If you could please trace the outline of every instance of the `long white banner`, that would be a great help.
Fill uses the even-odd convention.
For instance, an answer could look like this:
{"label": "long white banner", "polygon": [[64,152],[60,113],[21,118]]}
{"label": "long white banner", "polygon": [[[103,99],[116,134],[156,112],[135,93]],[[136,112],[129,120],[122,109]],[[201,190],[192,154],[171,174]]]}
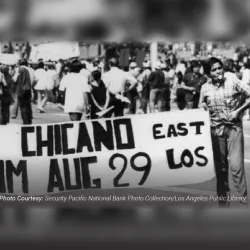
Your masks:
{"label": "long white banner", "polygon": [[145,188],[192,184],[208,181],[215,176],[210,131],[210,125],[208,112],[197,110],[196,111],[172,112],[99,120],[40,125],[22,126],[14,125],[0,127],[0,194],[27,195],[42,195],[68,191],[91,189],[130,188],[145,187]]}

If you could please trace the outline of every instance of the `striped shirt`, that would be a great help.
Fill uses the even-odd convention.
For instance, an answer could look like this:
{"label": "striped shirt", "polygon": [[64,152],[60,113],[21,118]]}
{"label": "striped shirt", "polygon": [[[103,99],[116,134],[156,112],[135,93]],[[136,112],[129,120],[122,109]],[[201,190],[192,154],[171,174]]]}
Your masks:
{"label": "striped shirt", "polygon": [[235,74],[231,73],[225,73],[224,77],[225,79],[224,83],[220,84],[213,84],[211,80],[208,81],[202,86],[200,98],[200,106],[205,108],[209,110],[211,125],[215,132],[215,134],[219,136],[223,135],[224,129],[226,125],[236,125],[242,123],[242,117],[238,120],[231,120],[231,113],[241,107],[246,98],[250,98],[250,87],[246,84],[242,83]]}

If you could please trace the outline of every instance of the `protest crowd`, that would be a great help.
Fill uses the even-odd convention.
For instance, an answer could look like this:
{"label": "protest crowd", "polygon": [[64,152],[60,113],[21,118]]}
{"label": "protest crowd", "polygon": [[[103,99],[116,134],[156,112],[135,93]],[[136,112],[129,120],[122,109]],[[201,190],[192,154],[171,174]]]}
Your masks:
{"label": "protest crowd", "polygon": [[[165,59],[160,58],[152,65],[149,58],[144,53],[144,58],[136,59],[127,55],[126,63],[120,64],[122,55],[118,53],[112,57],[108,56],[85,60],[78,58],[54,61],[40,59],[36,62],[30,62],[26,59],[20,59],[16,65],[5,65],[1,63],[1,124],[6,124],[17,117],[19,106],[21,113],[23,124],[32,124],[32,110],[31,105],[35,105],[40,113],[50,112],[46,108],[46,102],[52,102],[67,113],[71,121],[86,119],[107,118],[135,114],[141,114],[170,111],[172,106],[177,106],[179,110],[198,108],[201,88],[208,78],[204,70],[206,58],[199,55],[183,59],[176,56],[176,50],[164,51]],[[224,70],[235,74],[245,84],[250,84],[250,63],[249,52],[242,55],[235,53],[234,58],[228,58],[216,54],[208,53],[207,58],[214,56],[220,59],[224,64]],[[245,114],[248,120],[250,118],[249,114]]]}
{"label": "protest crowd", "polygon": [[247,188],[244,167],[244,149],[242,119],[244,114],[246,120],[250,120],[249,104],[250,88],[250,50],[235,50],[232,58],[210,51],[201,50],[195,52],[187,58],[178,57],[178,45],[162,50],[164,57],[158,55],[154,63],[144,49],[138,50],[136,55],[132,57],[127,48],[119,52],[112,46],[109,52],[108,48],[105,55],[90,59],[77,57],[66,59],[60,59],[56,61],[40,59],[36,62],[29,61],[27,57],[22,58],[14,65],[7,65],[1,62],[1,72],[0,77],[1,81],[0,123],[5,126],[12,120],[17,118],[19,108],[24,126],[32,124],[34,107],[41,116],[45,113],[50,111],[46,104],[51,102],[68,115],[68,119],[72,121],[106,118],[161,112],[169,112],[173,110],[186,110],[202,108],[209,110],[211,122],[211,130],[217,181],[217,193],[219,197],[226,198],[219,201],[220,205],[224,206],[228,204],[227,199],[229,190],[228,172],[231,168],[235,187],[241,197],[247,197]]}

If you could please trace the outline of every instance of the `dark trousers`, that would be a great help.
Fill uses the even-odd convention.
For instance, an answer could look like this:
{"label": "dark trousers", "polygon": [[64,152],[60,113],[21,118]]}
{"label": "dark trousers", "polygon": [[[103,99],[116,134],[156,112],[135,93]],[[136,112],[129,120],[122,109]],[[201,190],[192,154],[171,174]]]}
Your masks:
{"label": "dark trousers", "polygon": [[167,87],[163,89],[163,98],[162,111],[170,111],[171,109],[170,103],[171,99],[170,96],[171,98],[171,92],[169,87]]}
{"label": "dark trousers", "polygon": [[65,92],[63,91],[59,91],[58,89],[57,102],[58,103],[62,105],[64,105],[65,101]]}
{"label": "dark trousers", "polygon": [[23,120],[23,124],[26,125],[32,124],[32,109],[31,100],[32,98],[31,91],[29,91],[20,96],[18,96],[18,100],[20,108],[22,120]]}
{"label": "dark trousers", "polygon": [[80,121],[82,117],[82,113],[69,113],[69,114],[71,121]]}
{"label": "dark trousers", "polygon": [[142,91],[138,93],[139,96],[140,108],[146,115],[147,111],[149,100],[149,91],[150,91],[148,86],[145,86]]}
{"label": "dark trousers", "polygon": [[0,125],[5,125],[9,123],[10,117],[10,105],[7,105],[3,103],[0,103]]}
{"label": "dark trousers", "polygon": [[179,109],[179,110],[183,110],[186,106],[185,93],[186,92],[181,89],[179,89],[177,90],[176,99],[177,105]]}
{"label": "dark trousers", "polygon": [[116,99],[114,95],[111,95],[111,98],[110,105],[108,106],[112,107],[112,106],[114,107],[113,112],[113,113],[115,117],[119,117],[124,116],[124,113],[125,103],[120,100]]}
{"label": "dark trousers", "polygon": [[227,199],[230,191],[229,182],[229,171],[231,171],[233,184],[239,197],[247,197],[247,188],[245,172],[244,165],[244,142],[243,131],[242,125],[237,126],[226,126],[223,136],[216,136],[214,131],[212,128],[212,143],[214,155],[214,160],[216,173],[217,183],[217,196],[224,199],[218,203],[221,205],[228,205]]}
{"label": "dark trousers", "polygon": [[136,105],[137,95],[138,97],[137,92],[137,91],[138,90],[135,89],[127,91],[125,96],[129,99],[130,103],[125,105],[125,109],[127,109],[127,112],[125,113],[130,114],[135,114],[136,112]]}

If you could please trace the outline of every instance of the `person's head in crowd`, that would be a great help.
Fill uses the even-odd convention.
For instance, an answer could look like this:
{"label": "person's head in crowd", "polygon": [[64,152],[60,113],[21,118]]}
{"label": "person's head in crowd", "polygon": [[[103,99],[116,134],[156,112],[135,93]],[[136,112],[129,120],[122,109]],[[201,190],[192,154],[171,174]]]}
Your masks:
{"label": "person's head in crowd", "polygon": [[1,65],[0,68],[0,72],[5,76],[9,75],[9,66],[5,65]]}
{"label": "person's head in crowd", "polygon": [[18,66],[26,66],[27,68],[28,64],[28,61],[25,59],[20,59],[18,64],[20,65]]}
{"label": "person's head in crowd", "polygon": [[65,60],[64,63],[64,65],[69,66],[70,66],[70,61],[69,60]]}
{"label": "person's head in crowd", "polygon": [[178,71],[177,75],[176,75],[179,83],[181,83],[183,80],[183,76],[182,72]]}
{"label": "person's head in crowd", "polygon": [[100,62],[96,60],[93,62],[93,67],[98,67]]}
{"label": "person's head in crowd", "polygon": [[160,71],[162,69],[162,65],[161,62],[158,61],[155,66],[155,70],[158,71]]}
{"label": "person's head in crowd", "polygon": [[43,61],[39,61],[38,66],[37,68],[40,69],[44,69],[45,66]]}
{"label": "person's head in crowd", "polygon": [[48,66],[48,70],[55,70],[55,65],[51,64],[49,65]]}
{"label": "person's head in crowd", "polygon": [[143,69],[150,69],[150,63],[151,62],[147,61],[142,63],[144,64],[142,65],[143,67]]}
{"label": "person's head in crowd", "polygon": [[186,65],[186,61],[184,59],[180,59],[180,64],[182,64]]}
{"label": "person's head in crowd", "polygon": [[89,64],[93,64],[93,60],[89,58],[86,60]]}
{"label": "person's head in crowd", "polygon": [[165,71],[167,69],[167,65],[164,63],[161,64],[161,69]]}
{"label": "person's head in crowd", "polygon": [[137,67],[135,68],[130,72],[132,72],[132,76],[136,78],[140,75],[141,71],[141,68]]}
{"label": "person's head in crowd", "polygon": [[198,61],[197,60],[193,60],[192,62],[191,60],[191,69],[194,74],[198,74],[200,71],[200,67],[201,67]]}
{"label": "person's head in crowd", "polygon": [[111,68],[116,67],[118,67],[118,62],[116,58],[111,58],[109,61],[109,65]]}
{"label": "person's head in crowd", "polygon": [[99,70],[96,70],[92,72],[91,75],[93,80],[97,82],[99,82],[101,80],[102,74]]}
{"label": "person's head in crowd", "polygon": [[215,57],[210,57],[206,62],[204,66],[204,72],[205,72],[207,76],[211,78],[213,82],[222,82],[224,77],[224,68],[223,70],[224,65],[223,65],[222,61]]}
{"label": "person's head in crowd", "polygon": [[245,62],[244,66],[246,69],[250,69],[250,59],[248,59],[246,63]]}
{"label": "person's head in crowd", "polygon": [[70,65],[70,72],[75,73],[80,73],[80,72],[82,68],[82,64],[80,60],[76,59],[72,61]]}
{"label": "person's head in crowd", "polygon": [[102,75],[101,71],[97,70],[96,70],[92,72],[91,75],[91,82],[95,82],[97,83],[99,87],[105,87],[105,84],[104,83],[101,79]]}
{"label": "person's head in crowd", "polygon": [[64,65],[64,60],[63,59],[59,59],[58,62],[59,63],[62,65]]}
{"label": "person's head in crowd", "polygon": [[131,71],[135,69],[137,67],[137,63],[135,62],[131,62],[129,66],[129,70]]}
{"label": "person's head in crowd", "polygon": [[225,72],[229,72],[234,73],[235,71],[235,64],[233,59],[227,59],[224,64],[224,70]]}
{"label": "person's head in crowd", "polygon": [[63,72],[64,74],[68,74],[70,71],[70,67],[67,65],[66,64],[63,68]]}

